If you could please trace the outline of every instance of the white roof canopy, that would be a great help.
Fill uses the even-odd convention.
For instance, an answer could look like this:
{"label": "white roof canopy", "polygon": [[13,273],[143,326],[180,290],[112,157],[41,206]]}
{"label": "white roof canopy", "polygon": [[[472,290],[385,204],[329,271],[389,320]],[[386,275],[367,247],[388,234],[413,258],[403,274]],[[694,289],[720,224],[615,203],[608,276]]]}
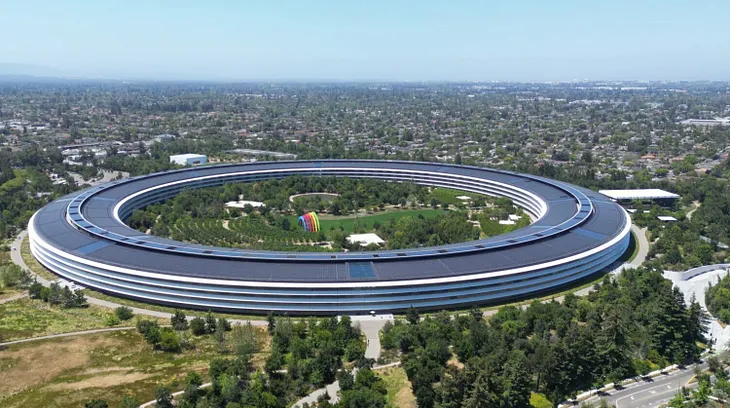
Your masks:
{"label": "white roof canopy", "polygon": [[612,199],[617,200],[648,199],[676,199],[680,197],[679,195],[659,189],[635,189],[631,190],[599,190],[600,193]]}

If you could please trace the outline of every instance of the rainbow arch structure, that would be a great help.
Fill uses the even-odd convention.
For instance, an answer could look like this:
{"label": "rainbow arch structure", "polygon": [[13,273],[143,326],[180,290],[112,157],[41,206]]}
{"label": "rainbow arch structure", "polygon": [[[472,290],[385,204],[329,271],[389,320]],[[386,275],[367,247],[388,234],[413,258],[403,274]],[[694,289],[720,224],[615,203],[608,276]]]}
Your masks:
{"label": "rainbow arch structure", "polygon": [[320,225],[318,217],[315,212],[310,212],[304,214],[298,218],[298,225],[303,227],[306,232],[316,232],[320,231]]}

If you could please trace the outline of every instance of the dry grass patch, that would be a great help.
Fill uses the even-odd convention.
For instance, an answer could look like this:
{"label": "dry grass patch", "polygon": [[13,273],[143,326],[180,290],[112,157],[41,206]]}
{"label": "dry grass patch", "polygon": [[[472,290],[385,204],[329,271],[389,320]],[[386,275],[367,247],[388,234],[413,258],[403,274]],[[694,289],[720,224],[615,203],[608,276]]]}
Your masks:
{"label": "dry grass patch", "polygon": [[[86,401],[97,398],[106,400],[110,407],[118,406],[123,396],[130,395],[141,401],[153,400],[155,388],[161,384],[171,384],[174,392],[179,390],[187,373],[195,371],[201,374],[206,381],[210,362],[215,356],[220,356],[214,336],[190,337],[197,348],[176,354],[154,351],[134,329],[44,340],[8,346],[0,354],[0,407],[7,408],[44,407],[69,408],[82,406]],[[264,346],[268,342],[265,328],[257,328],[257,337]],[[258,353],[253,356],[254,365],[263,366],[264,353]]]}
{"label": "dry grass patch", "polygon": [[386,397],[387,403],[386,408],[416,408],[416,401],[412,389],[411,384],[407,377],[405,370],[398,366],[376,370],[377,375],[382,378],[385,383],[388,392]]}
{"label": "dry grass patch", "polygon": [[40,341],[31,345],[21,344],[10,346],[0,354],[0,365],[5,381],[0,381],[0,395],[11,395],[27,388],[34,387],[52,380],[64,372],[86,366],[89,362],[88,352],[94,348],[120,346],[125,343],[120,340],[101,335],[88,335],[84,336],[60,338],[52,340]]}
{"label": "dry grass patch", "polygon": [[27,238],[23,240],[20,248],[22,260],[31,271],[32,272],[50,281],[54,281],[60,278],[52,273],[35,259],[32,254],[30,248],[29,239]]}
{"label": "dry grass patch", "polygon": [[90,378],[74,382],[53,384],[47,387],[47,391],[66,391],[68,390],[77,391],[89,388],[105,388],[114,387],[125,384],[133,383],[152,377],[152,374],[138,373],[132,372],[123,374],[118,373],[91,377]]}

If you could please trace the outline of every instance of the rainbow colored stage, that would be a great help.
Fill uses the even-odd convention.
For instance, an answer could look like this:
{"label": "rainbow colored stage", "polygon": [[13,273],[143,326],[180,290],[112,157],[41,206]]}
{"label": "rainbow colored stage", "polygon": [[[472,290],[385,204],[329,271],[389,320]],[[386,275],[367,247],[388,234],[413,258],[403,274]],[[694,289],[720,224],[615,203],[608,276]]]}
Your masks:
{"label": "rainbow colored stage", "polygon": [[306,232],[316,232],[320,231],[320,225],[318,217],[315,212],[309,212],[299,217],[298,221],[298,225],[303,227]]}

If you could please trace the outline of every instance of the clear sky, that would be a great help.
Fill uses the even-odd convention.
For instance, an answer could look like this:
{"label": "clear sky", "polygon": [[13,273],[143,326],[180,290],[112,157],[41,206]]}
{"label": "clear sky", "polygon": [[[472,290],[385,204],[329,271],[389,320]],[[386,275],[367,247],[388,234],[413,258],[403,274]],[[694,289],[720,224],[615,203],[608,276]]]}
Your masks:
{"label": "clear sky", "polygon": [[730,0],[483,0],[479,1],[325,0],[197,0],[0,0],[0,63],[28,64],[52,68],[67,75],[119,78],[242,80],[495,80],[536,81],[585,79],[692,80],[730,80]]}

